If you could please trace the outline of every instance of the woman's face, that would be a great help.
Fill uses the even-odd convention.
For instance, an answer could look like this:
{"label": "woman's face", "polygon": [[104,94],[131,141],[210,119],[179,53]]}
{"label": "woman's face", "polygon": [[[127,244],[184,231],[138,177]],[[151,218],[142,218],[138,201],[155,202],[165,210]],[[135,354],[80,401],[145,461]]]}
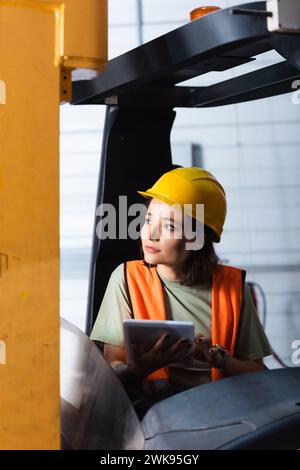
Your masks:
{"label": "woman's face", "polygon": [[180,265],[188,257],[188,252],[185,248],[185,239],[183,235],[182,211],[157,199],[153,198],[150,203],[145,218],[145,222],[141,230],[141,238],[145,261],[150,264],[163,264],[175,267]]}

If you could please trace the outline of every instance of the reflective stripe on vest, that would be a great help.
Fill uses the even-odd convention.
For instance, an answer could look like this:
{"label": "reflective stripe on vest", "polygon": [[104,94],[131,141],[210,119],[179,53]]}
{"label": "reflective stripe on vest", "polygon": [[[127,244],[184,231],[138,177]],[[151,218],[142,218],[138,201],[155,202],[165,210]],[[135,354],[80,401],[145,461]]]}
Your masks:
{"label": "reflective stripe on vest", "polygon": [[[213,275],[212,292],[212,344],[219,344],[228,350],[229,354],[233,357],[235,345],[242,301],[243,281],[243,277],[246,271],[230,266],[218,265]],[[125,262],[125,277],[131,302],[132,310],[135,319],[162,320],[166,320],[166,311],[165,307],[163,286],[155,267],[148,267],[143,260],[135,260]],[[167,367],[154,372],[147,376],[145,380],[169,379],[169,371]],[[224,377],[216,368],[211,368],[212,380],[217,380]]]}

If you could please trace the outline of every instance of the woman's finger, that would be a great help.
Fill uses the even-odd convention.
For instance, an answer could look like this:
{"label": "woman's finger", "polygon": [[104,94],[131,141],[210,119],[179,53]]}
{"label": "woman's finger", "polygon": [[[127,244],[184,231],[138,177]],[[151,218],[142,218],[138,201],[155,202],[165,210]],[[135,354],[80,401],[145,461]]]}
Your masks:
{"label": "woman's finger", "polygon": [[187,359],[194,356],[193,351],[191,351],[191,347],[189,350],[185,351],[181,351],[181,353],[179,354],[173,355],[170,361],[170,363],[181,363],[185,361]]}
{"label": "woman's finger", "polygon": [[170,347],[170,352],[171,354],[175,354],[179,351],[186,350],[191,344],[187,338],[182,338],[178,340]]}
{"label": "woman's finger", "polygon": [[141,349],[141,341],[137,338],[135,338],[131,340],[132,346],[132,350],[134,355],[140,354],[142,352]]}
{"label": "woman's finger", "polygon": [[188,344],[184,347],[181,347],[181,348],[174,351],[170,351],[170,357],[172,361],[175,357],[177,361],[183,360],[185,358],[189,355],[194,355],[193,346],[194,345]]}
{"label": "woman's finger", "polygon": [[205,342],[202,342],[200,346],[201,350],[207,353],[208,353],[210,348],[209,349],[209,345]]}
{"label": "woman's finger", "polygon": [[153,349],[153,352],[158,352],[164,345],[165,347],[165,342],[170,339],[171,335],[169,334],[164,334],[157,340],[152,349]]}
{"label": "woman's finger", "polygon": [[201,342],[205,339],[205,335],[201,334],[199,334],[195,336],[194,341],[195,343],[200,344],[201,344]]}
{"label": "woman's finger", "polygon": [[209,351],[209,348],[207,344],[203,344],[201,349],[203,354],[206,361],[209,362],[211,358],[211,355]]}

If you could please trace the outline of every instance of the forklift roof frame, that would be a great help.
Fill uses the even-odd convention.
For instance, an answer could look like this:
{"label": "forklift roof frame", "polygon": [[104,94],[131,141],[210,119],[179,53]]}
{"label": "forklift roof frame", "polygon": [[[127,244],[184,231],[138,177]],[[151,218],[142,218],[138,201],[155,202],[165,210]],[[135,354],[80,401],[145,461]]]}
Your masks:
{"label": "forklift roof frame", "polygon": [[[193,21],[123,54],[109,61],[102,75],[94,79],[73,82],[73,93],[72,104],[97,104],[152,107],[202,107],[217,106],[264,98],[292,91],[292,82],[300,77],[299,33],[271,32],[268,28],[268,19],[272,13],[266,10],[268,3],[264,1],[258,1],[219,10]],[[184,86],[177,86],[180,82],[211,72],[224,71],[255,60],[255,56],[272,50],[277,51],[285,60],[261,69],[206,87]]]}

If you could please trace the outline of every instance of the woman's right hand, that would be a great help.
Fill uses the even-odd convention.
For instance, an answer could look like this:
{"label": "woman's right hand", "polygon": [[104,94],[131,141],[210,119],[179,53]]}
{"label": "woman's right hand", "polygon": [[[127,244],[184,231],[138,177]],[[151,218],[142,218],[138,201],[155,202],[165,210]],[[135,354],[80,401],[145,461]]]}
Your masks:
{"label": "woman's right hand", "polygon": [[157,370],[175,363],[181,363],[190,356],[193,356],[193,345],[185,338],[181,338],[177,340],[173,338],[169,335],[165,334],[158,339],[151,349],[144,351],[141,346],[140,341],[136,339],[133,344],[133,357],[132,361],[129,365],[129,369],[133,374],[143,378]]}

